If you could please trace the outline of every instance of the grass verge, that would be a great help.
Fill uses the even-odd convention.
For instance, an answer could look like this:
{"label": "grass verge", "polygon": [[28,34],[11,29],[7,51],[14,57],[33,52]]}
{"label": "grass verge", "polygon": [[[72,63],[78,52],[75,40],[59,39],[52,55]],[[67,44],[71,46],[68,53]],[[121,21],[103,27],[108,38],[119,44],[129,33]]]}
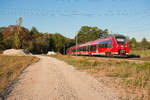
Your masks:
{"label": "grass verge", "polygon": [[22,72],[27,66],[38,61],[39,59],[39,58],[32,56],[10,56],[0,55],[0,96],[2,96],[2,94],[6,88],[10,85],[10,83],[16,79]]}
{"label": "grass verge", "polygon": [[143,58],[148,57],[150,57],[150,50],[131,50],[130,53],[131,54],[139,55]]}
{"label": "grass verge", "polygon": [[107,59],[99,59],[92,57],[80,57],[66,56],[62,56],[58,55],[56,56],[52,56],[56,58],[64,61],[71,65],[72,65],[77,69],[79,70],[88,72],[91,75],[98,78],[99,77],[108,77],[113,79],[117,83],[115,83],[117,87],[119,87],[123,88],[127,90],[127,88],[130,95],[131,90],[133,94],[137,94],[136,100],[142,100],[142,99],[146,100],[146,99],[148,100],[148,98],[150,94],[150,62],[131,61],[123,60],[114,60],[106,58]]}

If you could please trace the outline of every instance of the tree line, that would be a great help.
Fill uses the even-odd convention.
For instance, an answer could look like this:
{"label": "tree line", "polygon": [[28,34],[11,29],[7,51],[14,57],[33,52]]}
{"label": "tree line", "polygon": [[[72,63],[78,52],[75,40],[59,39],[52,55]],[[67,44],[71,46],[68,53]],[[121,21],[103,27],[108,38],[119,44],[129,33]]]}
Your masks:
{"label": "tree line", "polygon": [[[80,29],[75,37],[76,38],[71,39],[64,36],[59,33],[44,33],[40,32],[34,27],[30,30],[22,26],[21,27],[22,21],[22,20],[20,17],[16,25],[11,25],[7,27],[0,27],[0,51],[2,51],[6,49],[12,49],[10,48],[19,49],[24,49],[29,51],[35,54],[46,53],[49,51],[53,51],[63,53],[61,54],[65,53],[66,49],[70,47],[75,45],[77,39],[78,44],[81,44],[90,41],[96,40],[96,39],[109,36],[108,29],[105,29],[103,30],[97,27],[83,26]],[[130,49],[150,49],[150,42],[147,41],[146,38],[143,38],[141,42],[137,42],[135,38],[128,39],[129,43]]]}
{"label": "tree line", "polygon": [[24,49],[29,51],[35,54],[43,53],[47,53],[49,51],[53,51],[63,53],[63,50],[66,49],[71,46],[74,45],[74,40],[69,38],[65,37],[59,33],[49,34],[51,33],[44,33],[40,32],[34,27],[33,26],[31,30],[26,29],[28,28],[23,27],[19,28],[21,29],[18,35],[17,30],[17,25],[11,25],[7,27],[1,27],[0,30],[0,50],[11,49],[11,48],[18,49]]}
{"label": "tree line", "polygon": [[130,49],[135,50],[143,50],[150,49],[150,42],[148,41],[146,41],[148,40],[144,37],[140,42],[135,39],[137,38],[132,37],[134,38],[128,39]]}

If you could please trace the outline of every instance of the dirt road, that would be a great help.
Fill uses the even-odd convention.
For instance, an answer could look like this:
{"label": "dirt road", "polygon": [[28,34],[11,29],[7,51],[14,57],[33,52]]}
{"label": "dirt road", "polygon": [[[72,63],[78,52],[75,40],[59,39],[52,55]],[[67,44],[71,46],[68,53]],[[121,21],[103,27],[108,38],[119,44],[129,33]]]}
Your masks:
{"label": "dirt road", "polygon": [[16,84],[14,84],[12,91],[9,95],[8,94],[7,100],[118,100],[117,94],[112,90],[105,87],[104,85],[93,78],[87,75],[86,73],[75,70],[72,66],[65,63],[54,58],[41,56],[37,56],[41,59],[39,62],[28,67],[19,78],[19,79]]}

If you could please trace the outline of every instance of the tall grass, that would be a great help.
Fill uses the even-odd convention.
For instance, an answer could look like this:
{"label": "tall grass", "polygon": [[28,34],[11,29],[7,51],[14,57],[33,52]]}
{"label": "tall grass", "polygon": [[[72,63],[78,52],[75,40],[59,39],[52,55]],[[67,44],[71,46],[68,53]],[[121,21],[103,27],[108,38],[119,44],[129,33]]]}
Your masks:
{"label": "tall grass", "polygon": [[[125,87],[135,89],[137,88],[147,90],[147,94],[149,93],[150,95],[150,62],[131,61],[125,60],[119,60],[101,59],[86,57],[81,57],[63,56],[53,56],[56,58],[64,61],[71,65],[72,65],[76,68],[83,71],[87,71],[92,74],[97,74],[97,76],[98,76],[102,75],[101,73],[103,73],[103,77],[104,76],[122,80],[120,84],[125,88],[127,88]],[[100,75],[99,74],[100,72]]]}
{"label": "tall grass", "polygon": [[117,60],[103,59],[98,59],[86,57],[80,57],[62,56],[54,56],[57,58],[61,60],[63,60],[69,64],[73,65],[74,66],[78,69],[81,70],[85,70],[90,69],[95,70],[95,72],[103,70],[104,71],[106,76],[113,77],[126,78],[126,80],[127,84],[131,83],[130,85],[136,86],[144,88],[148,87],[149,83],[150,84],[149,80],[150,82],[150,62],[144,62],[130,61],[124,60],[126,61],[121,60]]}
{"label": "tall grass", "polygon": [[36,62],[40,59],[39,58],[31,56],[8,56],[0,55],[0,96],[2,95],[1,93],[8,87],[11,82],[17,78],[26,67],[32,63]]}
{"label": "tall grass", "polygon": [[142,57],[150,57],[150,50],[132,50],[131,49],[130,54],[140,55]]}

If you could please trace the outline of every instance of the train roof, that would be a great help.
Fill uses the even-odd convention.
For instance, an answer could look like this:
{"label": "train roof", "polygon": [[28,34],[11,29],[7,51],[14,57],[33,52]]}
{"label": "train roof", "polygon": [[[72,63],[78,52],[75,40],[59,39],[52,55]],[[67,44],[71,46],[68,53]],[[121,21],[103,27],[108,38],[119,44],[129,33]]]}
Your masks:
{"label": "train roof", "polygon": [[79,47],[90,46],[96,44],[98,44],[100,42],[109,40],[113,38],[114,37],[126,37],[123,35],[117,34],[113,34],[108,37],[104,38],[100,38],[96,40],[87,42],[82,44],[80,44],[76,46],[71,47],[68,49],[73,48]]}
{"label": "train roof", "polygon": [[100,39],[98,39],[94,41],[89,42],[88,45],[92,45],[97,44],[100,42],[109,40],[113,37],[111,36],[106,38]]}
{"label": "train roof", "polygon": [[80,44],[76,46],[71,47],[69,48],[82,47],[91,45],[98,44],[100,42],[108,40],[109,40],[114,36],[110,36],[106,38],[100,38],[96,40],[87,42],[83,44]]}

